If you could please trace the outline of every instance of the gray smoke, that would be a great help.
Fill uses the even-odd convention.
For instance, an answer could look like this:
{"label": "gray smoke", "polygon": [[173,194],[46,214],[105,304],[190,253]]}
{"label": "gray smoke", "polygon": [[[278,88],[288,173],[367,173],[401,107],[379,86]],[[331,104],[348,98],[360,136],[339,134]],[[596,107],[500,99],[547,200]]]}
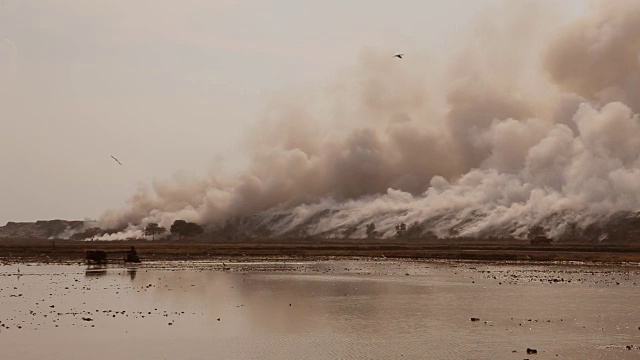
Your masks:
{"label": "gray smoke", "polygon": [[508,11],[511,15],[493,28],[479,27],[485,31],[473,37],[449,63],[448,76],[437,76],[441,69],[426,67],[423,61],[395,61],[387,52],[364,50],[357,66],[345,73],[344,80],[331,89],[325,98],[309,100],[317,106],[305,106],[283,100],[266,115],[263,128],[251,139],[252,163],[245,173],[235,176],[155,182],[134,195],[125,208],[106,212],[99,221],[105,228],[126,228],[130,234],[151,221],[168,227],[177,218],[217,227],[234,218],[257,217],[275,235],[285,234],[314,219],[304,232],[338,237],[343,229],[359,225],[356,235],[364,237],[363,223],[374,221],[382,234],[392,235],[395,223],[429,223],[429,231],[439,236],[481,236],[499,232],[522,237],[530,227],[544,223],[549,236],[558,236],[570,222],[584,227],[618,211],[639,209],[640,200],[640,122],[637,113],[640,109],[640,3],[634,0],[596,3],[588,16],[553,34],[551,24],[539,22],[541,9],[534,1]]}
{"label": "gray smoke", "polygon": [[597,8],[592,15],[576,23],[564,32],[552,45],[545,63],[548,73],[558,87],[566,91],[576,94],[601,105],[615,101],[623,102],[636,112],[640,110],[640,59],[638,51],[640,47],[640,14],[638,2],[633,0],[622,0],[620,1],[596,3]]}

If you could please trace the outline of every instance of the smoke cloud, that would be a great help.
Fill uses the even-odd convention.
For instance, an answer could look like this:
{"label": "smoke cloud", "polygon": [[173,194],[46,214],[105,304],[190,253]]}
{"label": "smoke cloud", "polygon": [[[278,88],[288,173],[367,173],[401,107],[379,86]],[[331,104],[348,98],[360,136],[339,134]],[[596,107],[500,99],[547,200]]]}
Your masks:
{"label": "smoke cloud", "polygon": [[523,237],[532,226],[543,225],[550,237],[559,237],[570,224],[583,228],[618,211],[634,211],[640,206],[640,63],[640,3],[633,0],[596,3],[588,16],[553,33],[548,23],[535,22],[542,10],[533,3],[509,10],[510,16],[493,28],[480,27],[487,39],[477,36],[448,62],[447,76],[438,75],[442,69],[429,68],[419,61],[393,59],[388,52],[364,50],[357,66],[346,71],[340,83],[330,89],[325,97],[299,102],[282,100],[265,115],[264,126],[249,140],[253,160],[247,171],[239,175],[194,179],[179,176],[169,181],[156,181],[137,192],[123,209],[107,211],[99,221],[104,228],[127,228],[132,233],[152,221],[168,228],[175,219],[194,221],[215,229],[237,220],[273,236],[295,234],[341,236],[346,229],[354,229],[352,235],[365,237],[364,224],[372,222],[383,236],[393,235],[396,223],[422,224],[421,230],[440,237],[505,235]]}

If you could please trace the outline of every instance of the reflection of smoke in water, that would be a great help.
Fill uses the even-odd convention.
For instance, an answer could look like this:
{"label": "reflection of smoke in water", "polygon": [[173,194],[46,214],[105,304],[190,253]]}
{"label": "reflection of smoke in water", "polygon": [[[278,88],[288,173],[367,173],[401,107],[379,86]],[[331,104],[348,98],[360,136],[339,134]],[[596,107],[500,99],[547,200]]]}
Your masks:
{"label": "reflection of smoke in water", "polygon": [[[476,43],[463,53],[463,61],[451,60],[451,75],[442,81],[434,81],[437,69],[425,69],[423,63],[395,59],[386,53],[364,52],[358,65],[326,100],[332,113],[318,115],[290,103],[280,104],[267,118],[259,140],[254,141],[252,166],[240,176],[154,182],[152,188],[139,189],[126,208],[105,212],[100,221],[104,228],[129,227],[127,232],[138,232],[138,227],[154,221],[168,228],[176,218],[220,227],[230,219],[250,217],[253,226],[268,228],[270,235],[281,235],[304,228],[304,233],[340,236],[346,228],[358,226],[355,236],[365,236],[363,224],[375,221],[379,232],[391,236],[397,223],[423,223],[438,236],[479,236],[504,233],[521,237],[532,225],[543,224],[550,236],[559,236],[570,223],[582,228],[617,211],[636,210],[640,203],[640,120],[636,114],[640,109],[640,2],[628,0],[596,4],[589,15],[551,36],[539,47],[533,35],[546,24],[501,34],[504,43],[496,47],[494,38],[483,47]],[[510,20],[517,25],[530,18],[529,9],[518,9]],[[341,125],[333,128],[312,118],[330,119]],[[542,52],[542,70],[530,59],[537,59]]]}

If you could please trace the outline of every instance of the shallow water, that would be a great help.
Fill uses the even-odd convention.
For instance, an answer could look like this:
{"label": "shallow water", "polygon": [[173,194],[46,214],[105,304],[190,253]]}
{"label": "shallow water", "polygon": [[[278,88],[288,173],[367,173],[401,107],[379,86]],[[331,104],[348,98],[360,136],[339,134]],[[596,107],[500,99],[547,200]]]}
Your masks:
{"label": "shallow water", "polygon": [[[0,350],[2,359],[396,359],[550,359],[640,359],[640,270],[635,267],[599,267],[583,265],[488,264],[457,262],[376,261],[363,259],[357,261],[221,263],[155,263],[142,268],[90,268],[74,265],[0,265]],[[536,348],[538,355],[526,355],[526,348]]]}

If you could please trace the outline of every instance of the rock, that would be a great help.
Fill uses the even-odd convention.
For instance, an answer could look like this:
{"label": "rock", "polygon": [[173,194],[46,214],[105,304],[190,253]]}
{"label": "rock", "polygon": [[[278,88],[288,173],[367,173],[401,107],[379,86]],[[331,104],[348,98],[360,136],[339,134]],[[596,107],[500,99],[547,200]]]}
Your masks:
{"label": "rock", "polygon": [[537,350],[535,349],[529,348],[528,347],[526,351],[528,355],[529,354],[537,354]]}
{"label": "rock", "polygon": [[473,317],[470,319],[473,323],[474,322],[480,321],[480,319],[475,317]]}
{"label": "rock", "polygon": [[82,320],[85,321],[93,321],[93,319],[91,318],[86,317],[82,317]]}

